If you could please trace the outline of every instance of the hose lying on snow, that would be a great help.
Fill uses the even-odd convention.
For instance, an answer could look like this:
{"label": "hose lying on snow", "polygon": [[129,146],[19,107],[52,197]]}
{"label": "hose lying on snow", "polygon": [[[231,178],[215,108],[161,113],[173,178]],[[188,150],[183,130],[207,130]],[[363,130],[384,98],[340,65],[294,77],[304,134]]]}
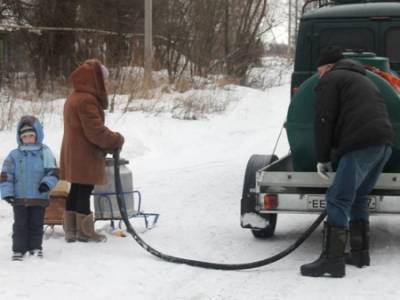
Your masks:
{"label": "hose lying on snow", "polygon": [[153,255],[163,260],[174,263],[186,264],[192,266],[210,269],[225,270],[239,270],[259,267],[270,264],[279,260],[291,253],[305,241],[324,219],[326,215],[325,211],[321,213],[311,226],[304,232],[296,242],[281,252],[268,258],[254,262],[237,264],[227,264],[215,263],[177,257],[165,254],[155,249],[149,245],[136,233],[129,220],[126,207],[119,169],[119,150],[113,153],[114,163],[115,189],[118,203],[123,222],[124,222],[128,232],[142,248]]}

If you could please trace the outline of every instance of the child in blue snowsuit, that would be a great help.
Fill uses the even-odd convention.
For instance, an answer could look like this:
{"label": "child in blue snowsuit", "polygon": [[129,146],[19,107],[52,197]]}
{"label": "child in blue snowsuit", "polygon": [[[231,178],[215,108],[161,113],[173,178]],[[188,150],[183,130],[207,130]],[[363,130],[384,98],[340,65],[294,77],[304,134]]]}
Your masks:
{"label": "child in blue snowsuit", "polygon": [[49,148],[42,143],[44,137],[43,128],[40,122],[34,116],[24,116],[20,120],[17,126],[17,138],[18,148],[11,151],[5,160],[1,172],[0,181],[1,197],[6,201],[13,206],[14,218],[12,241],[12,249],[13,253],[12,260],[23,260],[24,256],[28,252],[32,255],[43,257],[42,246],[44,216],[49,197],[48,192],[56,185],[58,178],[58,171],[55,158]]}

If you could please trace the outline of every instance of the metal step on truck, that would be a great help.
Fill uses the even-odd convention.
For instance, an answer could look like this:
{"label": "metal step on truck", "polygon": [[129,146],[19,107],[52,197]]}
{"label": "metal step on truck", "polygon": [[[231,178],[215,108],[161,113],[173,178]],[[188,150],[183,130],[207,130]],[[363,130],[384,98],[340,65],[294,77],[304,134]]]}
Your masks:
{"label": "metal step on truck", "polygon": [[338,0],[334,1],[310,0],[305,3],[299,26],[291,85],[291,99],[285,124],[290,150],[287,156],[279,158],[275,155],[252,155],[246,167],[241,204],[241,227],[250,229],[256,238],[268,238],[274,235],[278,213],[320,213],[325,207],[325,194],[335,175],[331,173],[330,180],[323,180],[316,172],[316,156],[314,146],[314,111],[315,99],[314,88],[320,79],[316,73],[318,57],[322,49],[330,45],[338,45],[346,51],[344,56],[361,61],[369,70],[367,76],[375,83],[385,100],[391,122],[395,131],[395,141],[392,155],[369,198],[369,207],[372,214],[400,214],[400,105],[399,88],[380,75],[385,72],[397,80],[400,73],[400,1],[364,0]]}

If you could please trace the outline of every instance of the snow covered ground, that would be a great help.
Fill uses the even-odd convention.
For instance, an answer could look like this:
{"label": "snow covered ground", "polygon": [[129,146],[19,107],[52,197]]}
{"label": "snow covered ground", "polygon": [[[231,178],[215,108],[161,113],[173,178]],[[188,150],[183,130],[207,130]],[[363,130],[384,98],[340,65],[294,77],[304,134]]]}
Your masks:
{"label": "snow covered ground", "polygon": [[[277,253],[293,242],[316,217],[315,215],[279,215],[275,237],[268,240],[256,240],[248,230],[242,229],[239,222],[240,200],[244,171],[248,158],[254,153],[267,154],[271,153],[285,118],[289,99],[289,85],[263,91],[236,86],[233,91],[237,101],[232,101],[225,113],[209,115],[207,119],[188,121],[174,119],[165,114],[155,115],[139,112],[131,112],[123,115],[118,113],[108,115],[107,125],[125,135],[126,142],[121,156],[129,160],[134,174],[134,186],[142,192],[144,211],[161,213],[157,227],[140,235],[151,245],[164,253],[187,258],[224,263],[241,263],[263,259]],[[277,263],[262,268],[240,271],[215,271],[164,262],[146,252],[129,237],[123,238],[108,234],[108,243],[79,243],[65,244],[61,228],[56,228],[55,234],[44,241],[45,259],[29,258],[22,262],[10,262],[12,212],[8,205],[0,200],[0,299],[215,299],[400,299],[398,277],[400,270],[400,216],[384,216],[372,217],[372,266],[362,269],[348,267],[345,279],[306,278],[299,275],[299,266],[317,258],[321,248],[321,234],[319,229],[295,252]],[[61,116],[47,117],[45,125],[46,143],[59,155],[62,132]],[[0,162],[15,145],[15,135],[13,131],[0,132]],[[276,152],[280,156],[288,152],[287,137],[283,135]],[[143,232],[144,224],[142,219],[132,221],[139,232]],[[108,222],[97,222],[97,228],[107,232]]]}

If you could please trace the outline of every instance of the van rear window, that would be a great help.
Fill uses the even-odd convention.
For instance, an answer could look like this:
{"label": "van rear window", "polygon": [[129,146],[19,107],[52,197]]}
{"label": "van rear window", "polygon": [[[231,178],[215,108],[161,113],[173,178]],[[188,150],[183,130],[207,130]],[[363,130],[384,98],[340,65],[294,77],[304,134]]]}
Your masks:
{"label": "van rear window", "polygon": [[400,63],[400,28],[391,28],[386,32],[385,39],[385,54],[389,59],[391,63]]}
{"label": "van rear window", "polygon": [[374,42],[373,32],[366,28],[331,28],[322,30],[320,33],[320,50],[330,45],[337,45],[348,51],[352,50],[355,51],[370,51],[374,52],[373,46]]}

